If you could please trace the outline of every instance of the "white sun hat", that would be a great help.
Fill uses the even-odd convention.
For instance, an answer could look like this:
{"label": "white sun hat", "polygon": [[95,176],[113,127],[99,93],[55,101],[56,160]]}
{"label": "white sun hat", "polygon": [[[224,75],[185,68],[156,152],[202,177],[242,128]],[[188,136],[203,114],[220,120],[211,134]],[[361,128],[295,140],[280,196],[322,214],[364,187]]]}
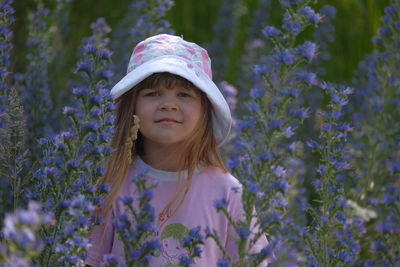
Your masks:
{"label": "white sun hat", "polygon": [[225,99],[216,85],[212,80],[211,61],[206,50],[194,43],[185,41],[181,37],[165,34],[159,34],[146,39],[138,44],[134,49],[127,68],[127,74],[112,88],[111,93],[115,100],[119,97],[139,83],[154,73],[167,72],[183,77],[194,84],[198,88],[206,94],[212,105],[213,109],[212,113],[214,137],[218,145],[222,144],[228,136],[232,122],[231,113],[228,105]]}

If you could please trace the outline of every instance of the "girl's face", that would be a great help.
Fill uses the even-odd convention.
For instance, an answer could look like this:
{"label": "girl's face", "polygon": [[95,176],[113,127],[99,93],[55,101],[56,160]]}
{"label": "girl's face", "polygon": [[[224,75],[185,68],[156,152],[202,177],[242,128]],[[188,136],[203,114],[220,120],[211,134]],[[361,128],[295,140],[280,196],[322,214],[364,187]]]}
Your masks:
{"label": "girl's face", "polygon": [[170,90],[162,86],[155,88],[147,89],[145,88],[138,92],[136,104],[135,114],[140,118],[140,131],[143,137],[143,144],[145,150],[155,146],[158,148],[162,146],[173,148],[179,148],[178,146],[191,135],[198,124],[202,115],[201,94],[197,89],[188,89],[177,83]]}

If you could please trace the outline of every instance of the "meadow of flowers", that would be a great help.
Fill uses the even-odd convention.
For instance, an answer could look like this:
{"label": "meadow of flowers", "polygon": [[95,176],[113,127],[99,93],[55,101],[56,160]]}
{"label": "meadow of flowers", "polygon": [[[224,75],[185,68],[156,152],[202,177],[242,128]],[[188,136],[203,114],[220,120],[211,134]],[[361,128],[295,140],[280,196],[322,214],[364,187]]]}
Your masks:
{"label": "meadow of flowers", "polygon": [[[225,251],[215,266],[256,266],[268,257],[274,259],[273,266],[400,266],[400,0],[392,0],[384,10],[380,27],[372,41],[377,48],[360,62],[351,82],[334,82],[322,79],[325,63],[334,64],[328,48],[334,39],[335,6],[327,6],[317,9],[315,0],[279,0],[282,12],[280,23],[275,25],[260,25],[257,21],[267,13],[272,1],[260,0],[247,33],[246,48],[237,65],[240,74],[234,82],[223,81],[229,65],[229,56],[223,52],[235,42],[234,28],[240,18],[233,10],[240,1],[222,0],[221,11],[215,26],[216,37],[205,44],[213,61],[214,75],[233,112],[234,124],[229,141],[221,151],[228,168],[243,184],[243,202],[246,215],[244,221],[234,221],[226,208],[226,199],[215,199],[213,208],[227,216],[238,233],[239,261],[234,262]],[[130,51],[137,42],[154,34],[175,32],[165,16],[175,3],[168,0],[133,1],[120,23],[112,30],[102,17],[91,23],[92,34],[81,41],[67,92],[53,88],[57,62],[63,56],[59,46],[54,45],[67,23],[66,16],[71,8],[71,0],[57,0],[50,9],[38,0],[35,11],[27,18],[29,27],[26,41],[25,70],[19,73],[13,71],[13,56],[19,51],[14,51],[12,26],[15,21],[14,0],[0,0],[0,266],[83,266],[90,243],[88,232],[103,219],[93,216],[93,212],[102,202],[109,189],[108,185],[96,183],[104,172],[103,161],[112,152],[108,144],[113,133],[113,102],[109,92],[115,82],[123,75]],[[138,173],[132,180],[140,190],[140,199],[120,198],[133,214],[115,219],[114,224],[125,246],[127,266],[146,266],[151,256],[160,249],[160,244],[150,238],[154,230],[154,211],[150,204],[152,190]],[[180,257],[180,266],[193,266],[201,253],[201,244],[208,238],[220,242],[212,229],[190,228],[190,232],[180,241],[189,253]],[[246,244],[253,244],[264,234],[271,243],[256,255],[246,251]],[[103,257],[107,266],[122,266],[111,253]],[[255,223],[261,230],[253,236],[249,232]],[[128,217],[136,218],[135,224],[128,221]]]}

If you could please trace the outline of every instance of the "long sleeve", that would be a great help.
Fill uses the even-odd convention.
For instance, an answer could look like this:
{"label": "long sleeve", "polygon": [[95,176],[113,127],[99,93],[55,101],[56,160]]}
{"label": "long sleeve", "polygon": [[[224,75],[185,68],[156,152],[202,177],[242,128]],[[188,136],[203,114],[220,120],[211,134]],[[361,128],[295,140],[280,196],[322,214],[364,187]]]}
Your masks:
{"label": "long sleeve", "polygon": [[[85,264],[94,267],[98,267],[102,263],[104,254],[111,253],[113,243],[114,235],[114,227],[112,221],[114,216],[112,211],[111,214],[107,216],[103,223],[105,224],[105,228],[99,227],[101,226],[96,226],[93,230],[90,235],[91,242],[91,246],[88,251],[88,257]],[[104,228],[104,233],[103,231]]]}

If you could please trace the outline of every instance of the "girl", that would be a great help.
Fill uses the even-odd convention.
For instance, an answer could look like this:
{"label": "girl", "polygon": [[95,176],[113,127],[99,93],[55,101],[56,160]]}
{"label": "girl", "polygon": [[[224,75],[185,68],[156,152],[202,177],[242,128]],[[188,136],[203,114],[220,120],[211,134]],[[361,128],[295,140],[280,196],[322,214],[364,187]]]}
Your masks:
{"label": "girl", "polygon": [[[146,179],[157,182],[151,203],[156,213],[157,237],[162,245],[161,253],[151,261],[151,266],[172,266],[179,263],[179,256],[186,253],[179,240],[191,229],[198,226],[215,230],[222,244],[233,259],[237,258],[237,234],[224,215],[213,207],[215,199],[224,204],[235,221],[244,217],[241,201],[240,184],[226,169],[217,148],[223,143],[229,133],[232,119],[228,105],[217,87],[212,80],[211,64],[206,50],[177,36],[162,34],[148,38],[136,46],[130,59],[126,76],[115,85],[111,92],[116,101],[115,135],[112,141],[113,153],[107,161],[106,170],[102,183],[108,183],[111,188],[99,213],[104,219],[102,224],[91,232],[92,246],[89,250],[87,264],[94,267],[101,265],[104,254],[113,253],[120,262],[124,262],[124,248],[115,231],[112,220],[124,212],[124,204],[117,200],[119,196],[132,196],[135,200],[135,189],[131,179],[141,164],[146,166]],[[202,249],[201,258],[197,259],[195,266],[214,266],[223,255],[214,240],[207,239]],[[259,251],[269,243],[263,236],[250,250]]]}

